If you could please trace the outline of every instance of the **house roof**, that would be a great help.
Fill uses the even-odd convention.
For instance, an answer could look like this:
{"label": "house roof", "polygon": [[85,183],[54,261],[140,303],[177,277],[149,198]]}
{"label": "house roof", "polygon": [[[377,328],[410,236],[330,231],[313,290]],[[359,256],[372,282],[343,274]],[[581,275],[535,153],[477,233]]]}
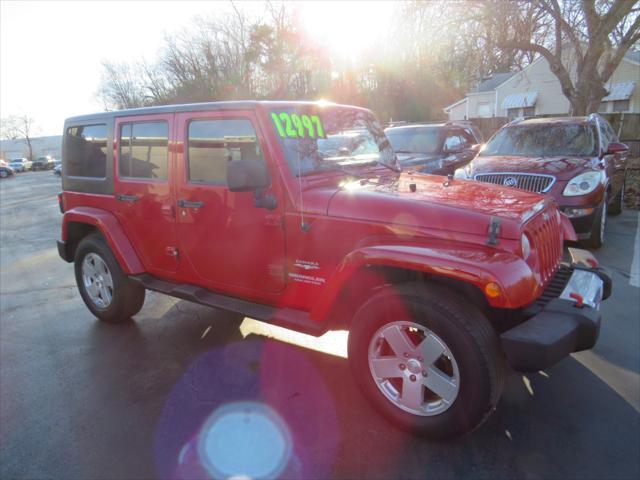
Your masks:
{"label": "house roof", "polygon": [[478,84],[470,93],[489,92],[495,90],[495,88],[513,76],[517,72],[501,72],[495,73],[492,76]]}
{"label": "house roof", "polygon": [[608,89],[608,95],[603,98],[602,101],[607,101],[628,100],[631,96],[635,87],[635,82],[627,82],[621,83],[611,84]]}

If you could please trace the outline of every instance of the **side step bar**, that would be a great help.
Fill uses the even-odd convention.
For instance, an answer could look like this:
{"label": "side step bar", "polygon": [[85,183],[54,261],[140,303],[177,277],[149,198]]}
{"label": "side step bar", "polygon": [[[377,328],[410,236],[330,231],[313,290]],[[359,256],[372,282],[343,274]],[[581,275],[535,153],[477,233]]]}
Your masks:
{"label": "side step bar", "polygon": [[130,280],[143,286],[147,289],[163,293],[200,304],[244,315],[271,324],[314,336],[322,336],[327,330],[326,325],[310,320],[308,312],[289,308],[278,308],[215,293],[201,287],[187,284],[175,284],[152,276],[147,274],[129,276]]}

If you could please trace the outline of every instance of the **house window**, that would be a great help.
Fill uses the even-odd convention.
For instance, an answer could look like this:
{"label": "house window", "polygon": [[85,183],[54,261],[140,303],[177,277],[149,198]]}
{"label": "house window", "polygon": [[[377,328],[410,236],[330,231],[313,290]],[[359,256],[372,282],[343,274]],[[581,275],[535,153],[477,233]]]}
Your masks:
{"label": "house window", "polygon": [[518,108],[511,108],[507,109],[507,117],[511,120],[512,120],[518,117],[520,109]]}
{"label": "house window", "polygon": [[486,103],[479,103],[478,106],[478,116],[481,117],[491,117],[493,112],[492,111],[492,103],[488,103],[484,102]]}
{"label": "house window", "polygon": [[601,102],[599,107],[598,110],[599,113],[607,113],[608,109],[608,102],[604,101],[602,102]]}
{"label": "house window", "polygon": [[626,112],[630,110],[630,101],[628,100],[617,100],[612,102],[613,104],[613,111],[616,112]]}
{"label": "house window", "polygon": [[525,116],[534,116],[535,114],[535,106],[530,106],[532,107],[526,107],[522,109],[522,115]]}

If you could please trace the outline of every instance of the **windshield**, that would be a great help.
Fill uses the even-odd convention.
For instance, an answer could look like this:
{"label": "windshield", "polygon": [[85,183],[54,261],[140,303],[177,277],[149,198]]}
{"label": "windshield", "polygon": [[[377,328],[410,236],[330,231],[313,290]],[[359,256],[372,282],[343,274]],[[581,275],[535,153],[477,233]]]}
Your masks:
{"label": "windshield", "polygon": [[406,128],[388,129],[385,132],[394,150],[399,153],[435,154],[439,147],[440,127],[421,127],[419,128]]}
{"label": "windshield", "polygon": [[370,165],[379,163],[398,171],[395,155],[381,127],[372,114],[365,111],[341,107],[302,106],[296,108],[273,109],[270,113],[272,124],[280,139],[289,167],[294,175],[307,175],[329,170],[340,170],[346,167]]}
{"label": "windshield", "polygon": [[593,130],[589,125],[566,124],[564,125],[525,125],[508,127],[498,132],[486,145],[480,155],[484,156],[497,155],[507,155],[533,157],[538,156],[591,156],[596,154],[596,138]]}

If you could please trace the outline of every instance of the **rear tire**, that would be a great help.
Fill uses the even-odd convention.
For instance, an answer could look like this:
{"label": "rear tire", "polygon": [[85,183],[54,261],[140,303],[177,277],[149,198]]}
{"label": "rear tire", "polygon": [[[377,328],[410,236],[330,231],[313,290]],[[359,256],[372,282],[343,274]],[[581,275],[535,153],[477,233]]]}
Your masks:
{"label": "rear tire", "polygon": [[89,310],[99,319],[107,322],[118,323],[128,321],[131,317],[139,312],[143,305],[145,297],[145,289],[141,286],[133,283],[122,270],[118,262],[100,234],[91,234],[83,239],[77,247],[74,259],[74,265],[76,280],[81,296]]}
{"label": "rear tire", "polygon": [[496,333],[482,313],[466,299],[454,292],[434,284],[408,283],[387,287],[368,300],[357,312],[350,328],[348,348],[349,360],[354,378],[362,393],[379,412],[397,426],[416,434],[432,438],[447,438],[461,435],[478,428],[495,408],[502,392],[505,372],[504,359]]}

